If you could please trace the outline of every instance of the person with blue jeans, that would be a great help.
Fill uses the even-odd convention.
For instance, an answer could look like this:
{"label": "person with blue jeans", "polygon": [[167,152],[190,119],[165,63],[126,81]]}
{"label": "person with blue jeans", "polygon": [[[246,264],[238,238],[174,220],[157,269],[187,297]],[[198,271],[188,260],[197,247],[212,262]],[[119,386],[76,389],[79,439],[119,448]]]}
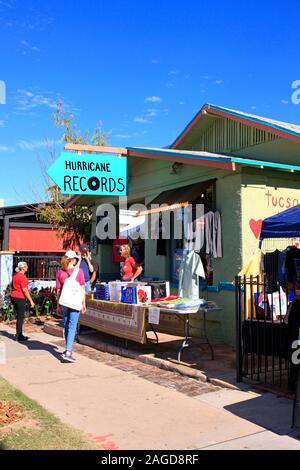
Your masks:
{"label": "person with blue jeans", "polygon": [[[84,295],[81,311],[70,308],[65,306],[61,306],[61,311],[64,322],[64,334],[66,345],[66,349],[62,356],[63,360],[70,362],[75,362],[75,359],[72,354],[74,339],[75,339],[76,331],[80,313],[86,313],[85,297]],[[57,296],[59,300],[65,280],[71,276],[80,258],[74,251],[70,250],[66,252],[61,261],[61,267],[56,274],[56,284]],[[83,290],[85,291],[85,282],[83,270],[79,268],[76,276],[76,280],[81,285]]]}

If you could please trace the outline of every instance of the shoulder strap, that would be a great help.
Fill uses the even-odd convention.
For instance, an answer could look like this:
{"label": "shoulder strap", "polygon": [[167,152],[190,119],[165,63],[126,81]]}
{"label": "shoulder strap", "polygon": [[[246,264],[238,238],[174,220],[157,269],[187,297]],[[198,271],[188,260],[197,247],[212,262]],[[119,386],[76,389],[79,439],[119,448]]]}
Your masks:
{"label": "shoulder strap", "polygon": [[79,272],[79,268],[77,267],[76,269],[75,267],[70,277],[71,279],[75,280],[77,276],[77,275]]}

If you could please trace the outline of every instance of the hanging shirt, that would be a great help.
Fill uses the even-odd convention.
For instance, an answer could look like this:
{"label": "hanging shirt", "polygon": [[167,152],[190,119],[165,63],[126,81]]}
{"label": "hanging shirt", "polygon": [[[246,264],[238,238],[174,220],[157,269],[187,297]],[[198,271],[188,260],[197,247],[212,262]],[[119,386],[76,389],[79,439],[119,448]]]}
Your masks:
{"label": "hanging shirt", "polygon": [[214,214],[213,219],[213,258],[222,257],[222,239],[221,222],[221,218],[220,214],[217,210]]}
{"label": "hanging shirt", "polygon": [[286,254],[286,258],[285,265],[287,272],[287,279],[289,283],[293,283],[296,279],[296,270],[295,259],[299,259],[300,257],[300,250],[296,246],[292,246],[287,249]]}
{"label": "hanging shirt", "polygon": [[205,236],[205,228],[204,215],[202,217],[195,219],[195,221],[186,224],[184,236],[184,249],[198,251],[200,251],[204,244]]}
{"label": "hanging shirt", "polygon": [[247,278],[251,276],[255,277],[258,276],[262,276],[262,270],[263,254],[261,250],[257,249],[253,255],[250,260],[248,260],[246,264],[243,268],[238,274],[241,277],[245,275]]}
{"label": "hanging shirt", "polygon": [[127,238],[118,237],[113,241],[112,252],[112,258],[113,262],[117,262],[118,263],[123,262],[125,261],[124,257],[123,257],[119,254],[119,250],[120,246],[127,244],[129,244],[129,239]]}
{"label": "hanging shirt", "polygon": [[178,292],[181,297],[186,297],[194,299],[199,299],[199,275],[201,278],[205,278],[205,275],[202,262],[200,256],[193,251],[184,251],[182,261],[180,266],[179,275],[179,290]]}
{"label": "hanging shirt", "polygon": [[269,252],[264,255],[263,262],[263,269],[266,275],[267,279],[269,283],[273,284],[273,287],[275,290],[276,284],[278,280],[278,260],[279,250],[274,250],[273,252]]}
{"label": "hanging shirt", "polygon": [[205,253],[208,254],[212,254],[213,252],[213,245],[214,247],[213,238],[213,229],[214,213],[210,211],[211,212],[207,212],[204,216],[205,222]]}

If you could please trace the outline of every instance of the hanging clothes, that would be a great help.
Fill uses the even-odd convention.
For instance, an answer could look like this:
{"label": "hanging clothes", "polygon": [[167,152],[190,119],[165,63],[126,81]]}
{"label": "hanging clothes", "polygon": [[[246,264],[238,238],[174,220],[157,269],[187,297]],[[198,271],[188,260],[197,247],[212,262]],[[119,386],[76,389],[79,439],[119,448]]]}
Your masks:
{"label": "hanging clothes", "polygon": [[178,294],[182,297],[186,297],[194,299],[199,299],[199,277],[205,279],[205,274],[202,262],[200,256],[193,251],[184,251],[182,260],[179,271],[179,289]]}
{"label": "hanging clothes", "polygon": [[[263,259],[263,254],[261,250],[257,249],[254,253],[252,257],[250,258],[242,269],[238,274],[238,276],[249,278],[251,276],[255,277],[259,275],[259,280],[261,280],[263,275],[262,267]],[[246,310],[245,314],[246,318],[249,318],[256,315],[258,311],[255,297],[250,295],[254,293],[253,292],[250,285],[246,283],[244,287],[244,293],[246,300]],[[258,293],[262,291],[263,287],[259,285]]]}
{"label": "hanging clothes", "polygon": [[300,248],[299,250],[296,246],[292,246],[287,248],[286,253],[286,258],[285,265],[287,272],[287,280],[289,283],[293,283],[297,280],[296,271],[295,259],[300,259]]}
{"label": "hanging clothes", "polygon": [[221,218],[220,214],[218,211],[214,212],[213,223],[213,258],[222,257],[222,237]]}
{"label": "hanging clothes", "polygon": [[129,239],[127,238],[118,237],[113,241],[112,252],[112,261],[117,263],[122,262],[124,262],[124,259],[121,255],[120,257],[119,250],[121,245],[127,244],[129,243]]}
{"label": "hanging clothes", "polygon": [[213,226],[214,216],[213,212],[210,211],[204,215],[205,225],[205,250],[206,254],[214,253],[213,252],[213,245],[214,247],[213,238]]}
{"label": "hanging clothes", "polygon": [[286,256],[286,251],[280,251],[277,249],[272,252],[265,254],[263,260],[263,269],[266,275],[268,283],[273,284],[275,289],[277,283],[285,284],[286,280],[286,270],[285,266]]}
{"label": "hanging clothes", "polygon": [[238,276],[246,276],[247,278],[251,276],[255,277],[258,276],[262,276],[263,274],[262,268],[263,260],[263,254],[261,250],[257,249],[254,253],[252,257],[247,261],[245,265],[242,269],[238,274]]}
{"label": "hanging clothes", "polygon": [[191,250],[198,252],[203,248],[205,241],[205,223],[204,216],[202,216],[187,224],[186,223],[184,234],[184,249]]}
{"label": "hanging clothes", "polygon": [[278,280],[278,258],[279,250],[274,250],[276,251],[266,253],[263,258],[263,269],[266,275],[266,276],[268,283],[277,285],[276,284]]}
{"label": "hanging clothes", "polygon": [[206,255],[212,255],[213,258],[222,257],[222,238],[221,217],[218,211],[214,212],[210,211],[186,225],[184,237],[184,249],[193,250],[197,252],[203,251]]}

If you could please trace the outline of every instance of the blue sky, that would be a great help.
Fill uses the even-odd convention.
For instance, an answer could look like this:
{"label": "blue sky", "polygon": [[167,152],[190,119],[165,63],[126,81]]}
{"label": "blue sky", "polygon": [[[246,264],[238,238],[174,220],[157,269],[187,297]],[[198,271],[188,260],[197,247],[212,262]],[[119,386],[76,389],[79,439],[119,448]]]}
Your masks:
{"label": "blue sky", "polygon": [[0,104],[0,198],[4,198],[6,205],[21,204],[43,199],[43,180],[39,161],[49,159],[46,141],[55,146],[56,152],[60,151],[60,131],[55,128],[51,115],[55,110],[57,99],[61,98],[70,112],[74,113],[79,130],[92,129],[102,120],[104,130],[112,133],[108,144],[115,146],[165,146],[173,141],[204,103],[211,103],[289,122],[300,124],[300,106],[292,103],[292,81],[300,79],[299,56],[300,31],[298,25],[300,9],[294,2],[286,1],[278,7],[271,1],[216,1],[191,0],[187,1],[85,0],[42,1],[36,0],[0,0],[0,80],[6,84],[6,104]]}

